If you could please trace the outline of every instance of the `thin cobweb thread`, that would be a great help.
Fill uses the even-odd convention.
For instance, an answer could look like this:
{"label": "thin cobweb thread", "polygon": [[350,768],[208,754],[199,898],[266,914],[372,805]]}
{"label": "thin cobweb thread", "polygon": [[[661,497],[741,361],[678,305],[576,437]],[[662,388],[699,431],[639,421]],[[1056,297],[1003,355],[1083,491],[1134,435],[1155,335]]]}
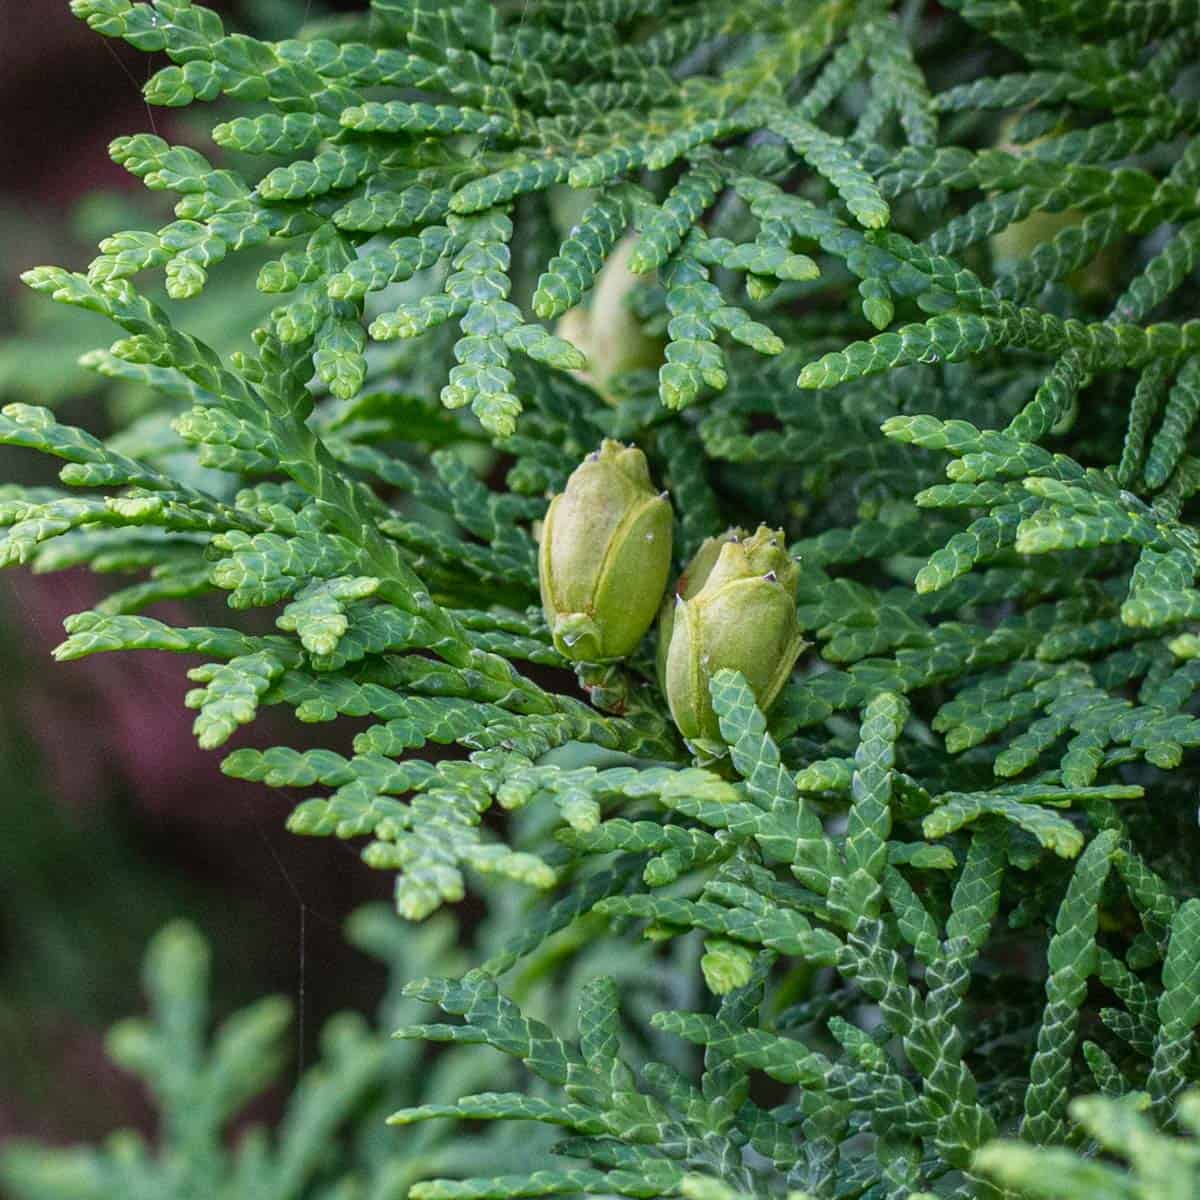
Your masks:
{"label": "thin cobweb thread", "polygon": [[[522,7],[521,16],[514,34],[512,50],[504,65],[504,69],[498,87],[502,89],[507,85],[511,73],[513,62],[518,52],[519,42],[519,36],[522,30],[531,7],[531,0],[524,0]],[[486,134],[480,147],[480,153],[489,148],[493,133]]]}
{"label": "thin cobweb thread", "polygon": [[[133,85],[144,102],[151,131],[157,135],[157,127],[151,104],[145,99],[144,88],[110,43],[107,38],[102,38],[101,43],[107,52],[114,60],[125,75]],[[151,68],[148,63],[147,81],[150,79]]]}

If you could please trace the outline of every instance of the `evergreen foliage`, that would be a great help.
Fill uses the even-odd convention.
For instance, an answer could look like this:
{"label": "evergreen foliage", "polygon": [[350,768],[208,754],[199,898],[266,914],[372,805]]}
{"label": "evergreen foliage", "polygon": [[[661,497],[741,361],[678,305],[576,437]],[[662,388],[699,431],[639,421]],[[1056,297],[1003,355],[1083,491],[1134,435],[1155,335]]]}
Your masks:
{"label": "evergreen foliage", "polygon": [[[319,1060],[295,1074],[291,1003],[283,996],[268,996],[226,1017],[209,1037],[208,946],[195,927],[180,919],[163,928],[148,947],[142,977],[151,1008],[148,1018],[126,1020],[110,1030],[107,1049],[114,1061],[143,1080],[159,1111],[155,1145],[133,1130],[118,1130],[101,1146],[49,1150],[35,1143],[12,1141],[0,1149],[0,1183],[18,1200],[94,1200],[194,1197],[403,1200],[413,1183],[433,1172],[507,1164],[513,1169],[547,1138],[512,1147],[497,1128],[485,1135],[430,1125],[408,1138],[400,1155],[384,1119],[397,1103],[450,1103],[464,1092],[503,1080],[487,1052],[467,1045],[439,1058],[433,1070],[423,1068],[421,1046],[389,1037],[395,1026],[432,1015],[430,1006],[403,996],[404,981],[427,970],[462,970],[461,932],[446,913],[417,928],[401,924],[386,905],[370,905],[353,912],[345,930],[352,944],[387,967],[388,983],[377,1015],[369,1025],[357,1012],[334,1016],[320,1032]],[[580,954],[555,976],[530,981],[522,988],[526,1003],[538,1011],[574,999],[594,970],[607,970],[649,997],[657,991],[654,966],[644,953],[621,958],[602,944]],[[297,1077],[278,1128],[270,1132],[243,1111],[288,1072]],[[484,946],[507,939],[522,921],[521,909],[501,897],[479,939]]]}
{"label": "evergreen foliage", "polygon": [[[36,406],[7,406],[0,441],[62,458],[61,488],[5,489],[3,562],[139,575],[68,626],[59,659],[141,648],[191,654],[196,737],[216,749],[272,704],[307,722],[359,719],[353,751],[236,748],[222,770],[304,793],[289,822],[296,833],[364,840],[363,861],[395,874],[398,911],[417,920],[502,876],[533,887],[524,921],[470,968],[409,981],[408,996],[447,1020],[404,1019],[402,1038],[500,1050],[529,1069],[529,1087],[495,1067],[454,1094],[399,1096],[392,1154],[431,1119],[535,1121],[565,1132],[543,1159],[505,1125],[527,1159],[507,1174],[465,1152],[427,1164],[413,1200],[597,1194],[639,1197],[1183,1197],[1194,1184],[1200,947],[1194,759],[1200,740],[1195,421],[1200,414],[1198,5],[1192,0],[957,0],[893,7],[879,0],[523,0],[372,0],[368,11],[277,44],[226,32],[216,13],[186,0],[72,0],[92,29],[171,60],[145,86],[151,104],[223,103],[211,153],[143,134],[116,140],[112,155],[149,187],[178,195],[173,223],[112,234],[86,274],[39,267],[25,281],[54,300],[103,314],[124,332],[89,368],[157,392],[155,415],[104,441]],[[559,655],[538,605],[537,531],[550,497],[604,437],[638,443],[675,506],[677,567],[726,526],[782,525],[800,565],[799,623],[813,643],[766,714],[740,673],[717,672],[710,691],[726,753],[695,760],[672,726],[646,643],[624,662],[573,666]],[[625,1031],[638,988],[594,978],[580,996],[577,1035],[523,1009],[511,993],[531,957],[585,934],[624,943],[642,931],[681,963],[697,941],[705,989]],[[230,255],[269,250],[257,287],[278,302],[241,351],[219,356],[134,286],[161,273],[172,299],[195,297]],[[619,267],[625,304],[662,348],[658,372],[628,371],[602,396],[565,320]],[[177,1085],[210,1088],[222,1116],[261,1079],[249,1050],[219,1039],[212,1064]],[[159,600],[219,597],[273,618],[178,627],[146,613]],[[271,1179],[312,1146],[292,1125],[246,1154]],[[348,1091],[310,1085],[290,1110],[335,1124]],[[269,1045],[262,1014],[238,1027]],[[162,1055],[133,1056],[156,1079]]]}

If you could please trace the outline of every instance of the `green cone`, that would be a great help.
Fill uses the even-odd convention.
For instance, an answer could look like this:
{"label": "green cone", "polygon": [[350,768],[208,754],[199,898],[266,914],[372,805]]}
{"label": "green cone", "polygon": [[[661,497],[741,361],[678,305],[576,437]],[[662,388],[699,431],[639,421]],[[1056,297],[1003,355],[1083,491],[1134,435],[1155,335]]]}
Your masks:
{"label": "green cone", "polygon": [[703,543],[661,611],[658,664],[660,682],[679,732],[694,747],[721,746],[720,732],[708,689],[709,680],[720,669],[736,669],[747,679],[761,708],[767,709],[776,698],[805,644],[800,632],[795,599],[800,570],[787,553],[783,533],[761,526],[751,538],[735,529]]}
{"label": "green cone", "polygon": [[564,492],[552,499],[544,524],[538,562],[542,602],[557,650],[572,661],[601,662],[622,658],[634,650],[653,621],[669,576],[672,538],[672,511],[665,493],[659,494],[652,485],[646,460],[641,450],[608,439],[571,474]]}

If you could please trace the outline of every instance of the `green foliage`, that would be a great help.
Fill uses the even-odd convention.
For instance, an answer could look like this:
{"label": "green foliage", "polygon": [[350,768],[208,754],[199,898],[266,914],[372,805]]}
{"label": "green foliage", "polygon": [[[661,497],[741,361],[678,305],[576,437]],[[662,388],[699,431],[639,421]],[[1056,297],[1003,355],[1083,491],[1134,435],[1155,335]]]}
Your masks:
{"label": "green foliage", "polygon": [[[359,1015],[345,1012],[330,1020],[321,1033],[321,1059],[300,1075],[278,1129],[271,1133],[258,1124],[242,1128],[231,1146],[225,1130],[249,1102],[278,1080],[289,1057],[291,1004],[283,997],[267,997],[226,1017],[209,1037],[208,946],[195,928],[179,920],[163,928],[148,948],[142,977],[151,1007],[148,1018],[126,1020],[109,1031],[107,1050],[114,1062],[143,1080],[158,1108],[159,1125],[154,1145],[134,1130],[118,1130],[101,1147],[52,1150],[30,1143],[9,1142],[0,1156],[0,1179],[21,1200],[86,1200],[91,1197],[254,1196],[278,1198],[363,1194],[375,1197],[401,1197],[430,1160],[457,1161],[464,1147],[437,1138],[412,1146],[408,1159],[395,1157],[378,1127],[381,1114],[399,1096],[451,1091],[480,1072],[469,1050],[444,1063],[423,1088],[414,1069],[416,1056],[367,1026]],[[450,921],[426,927],[418,937],[397,938],[393,917],[378,908],[359,910],[350,923],[351,938],[364,949],[384,958],[395,978],[436,963],[454,962],[454,928]],[[383,1022],[420,1015],[421,1006],[396,1005],[394,998],[384,1003]]]}
{"label": "green foliage", "polygon": [[[134,648],[192,653],[197,738],[217,748],[274,704],[311,723],[356,718],[353,753],[240,746],[223,761],[229,775],[306,791],[289,822],[298,834],[364,839],[367,865],[396,872],[399,911],[422,919],[475,884],[491,899],[509,878],[539,889],[507,944],[409,987],[447,1021],[404,1020],[404,1037],[498,1050],[525,1065],[534,1082],[399,1099],[398,1125],[448,1118],[535,1121],[565,1132],[550,1157],[531,1150],[519,1168],[439,1159],[412,1193],[418,1200],[563,1194],[838,1198],[1184,1195],[1195,1147],[1170,1127],[1192,1127],[1200,977],[1193,750],[1200,746],[1200,543],[1195,532],[1200,138],[1194,3],[1006,3],[762,2],[381,0],[328,35],[269,42],[227,33],[215,13],[186,1],[73,0],[93,29],[171,60],[145,87],[152,104],[222,101],[211,156],[146,135],[117,139],[113,156],[149,186],[178,196],[173,223],[111,235],[86,274],[39,267],[26,280],[40,293],[110,319],[124,335],[86,365],[155,394],[155,418],[103,440],[32,404],[3,410],[0,441],[62,459],[61,486],[3,491],[4,562],[144,575],[69,623],[60,659]],[[672,496],[677,567],[726,526],[781,526],[800,565],[797,620],[811,642],[766,714],[743,675],[715,671],[709,692],[720,735],[696,762],[673,728],[645,644],[619,663],[567,663],[538,609],[537,538],[549,498],[604,437],[637,443]],[[277,303],[241,351],[220,355],[133,286],[134,275],[163,272],[169,297],[190,302],[224,258],[266,253],[257,287]],[[670,1000],[595,979],[580,998],[577,1037],[562,1009],[529,1012],[527,980],[583,940],[625,949],[640,929],[680,973]],[[600,396],[582,377],[570,321],[621,263],[624,304],[662,354],[658,372],[628,371]],[[177,627],[146,610],[178,596],[204,604],[205,623]],[[233,610],[269,609],[269,621],[212,617],[218,596]]]}
{"label": "green foliage", "polygon": [[[445,913],[418,927],[406,924],[381,903],[352,912],[344,930],[351,944],[386,967],[387,983],[377,1012],[369,1022],[356,1012],[337,1013],[319,1032],[317,1061],[290,1063],[297,1048],[289,999],[273,995],[225,1016],[210,1032],[209,946],[193,925],[178,919],[162,929],[148,947],[141,976],[149,1004],[148,1016],[123,1021],[108,1032],[109,1058],[143,1082],[155,1107],[157,1127],[152,1141],[133,1129],[116,1130],[98,1147],[48,1148],[31,1141],[13,1140],[0,1147],[0,1183],[15,1200],[73,1200],[200,1196],[313,1200],[352,1197],[403,1200],[414,1183],[431,1174],[503,1166],[516,1171],[531,1153],[542,1154],[547,1139],[527,1138],[515,1147],[496,1130],[483,1135],[432,1124],[397,1136],[384,1122],[397,1105],[450,1106],[465,1092],[510,1081],[487,1050],[467,1044],[427,1065],[421,1044],[392,1038],[395,1027],[429,1019],[434,1009],[403,994],[405,982],[430,971],[460,972],[464,967],[463,934]],[[519,987],[525,1003],[537,1012],[576,1002],[597,970],[613,972],[622,986],[651,998],[658,990],[650,957],[602,944],[576,947],[561,955],[555,974],[532,974]],[[474,935],[481,948],[505,946],[526,921],[522,908],[498,888],[490,918]],[[269,1130],[245,1110],[285,1082],[291,1084],[286,1106],[275,1128]]]}
{"label": "green foliage", "polygon": [[1138,1101],[1090,1097],[1072,1102],[1072,1116],[1106,1153],[1129,1163],[1129,1173],[1064,1149],[1035,1149],[1017,1142],[997,1142],[978,1154],[976,1164],[990,1177],[1031,1197],[1065,1200],[1080,1196],[1124,1197],[1130,1200],[1172,1200],[1193,1195],[1200,1184],[1200,1166],[1193,1138],[1200,1133],[1200,1114],[1197,1110],[1197,1093],[1184,1095],[1178,1106],[1178,1121],[1191,1136],[1187,1139],[1164,1137],[1145,1116]]}

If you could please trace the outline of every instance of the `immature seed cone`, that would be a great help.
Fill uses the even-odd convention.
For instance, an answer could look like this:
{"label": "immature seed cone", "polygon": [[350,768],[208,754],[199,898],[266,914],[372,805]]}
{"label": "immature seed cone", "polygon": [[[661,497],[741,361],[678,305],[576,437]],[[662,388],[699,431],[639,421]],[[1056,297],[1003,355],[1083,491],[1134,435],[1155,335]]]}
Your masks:
{"label": "immature seed cone", "polygon": [[574,374],[589,384],[610,404],[620,403],[612,382],[622,374],[640,368],[657,368],[663,360],[663,338],[646,334],[643,322],[636,317],[628,303],[631,294],[644,281],[627,266],[640,236],[632,233],[617,243],[598,275],[587,304],[569,309],[557,322],[554,332],[569,341],[586,355],[587,366]]}
{"label": "immature seed cone", "polygon": [[721,669],[736,669],[747,679],[761,708],[766,710],[777,696],[806,643],[800,633],[795,599],[800,570],[786,551],[783,534],[763,526],[747,539],[739,529],[705,540],[661,610],[658,664],[660,682],[679,732],[692,746],[721,745],[719,725],[710,700],[709,679]]}
{"label": "immature seed cone", "polygon": [[623,657],[634,650],[653,621],[669,576],[673,516],[666,495],[655,492],[642,450],[607,439],[570,476],[565,491],[552,500],[543,526],[539,563],[542,602],[556,648],[569,660],[600,663]]}

